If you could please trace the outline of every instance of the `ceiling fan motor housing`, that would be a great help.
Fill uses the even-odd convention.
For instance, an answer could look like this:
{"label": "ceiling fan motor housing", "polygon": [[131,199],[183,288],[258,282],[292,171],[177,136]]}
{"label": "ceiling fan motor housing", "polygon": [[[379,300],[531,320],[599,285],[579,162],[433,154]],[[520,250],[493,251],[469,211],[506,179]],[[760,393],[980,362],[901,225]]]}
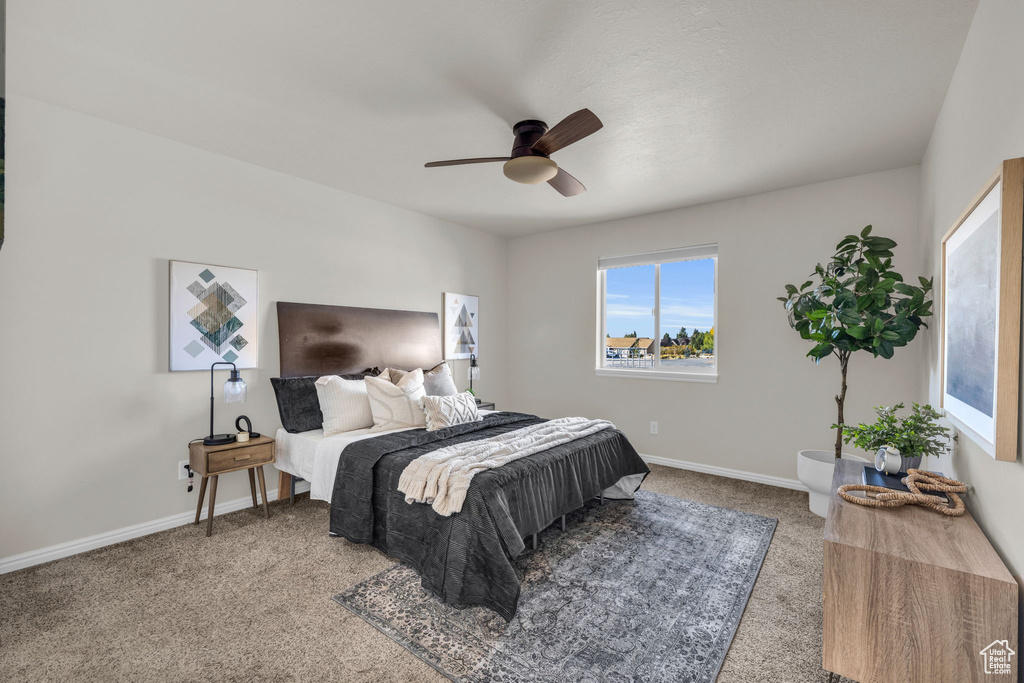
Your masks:
{"label": "ceiling fan motor housing", "polygon": [[558,165],[546,155],[533,149],[533,144],[543,136],[547,130],[547,126],[544,122],[536,120],[526,120],[518,123],[513,127],[515,138],[511,155],[511,159],[504,164],[503,172],[506,177],[516,182],[527,184],[535,184],[545,182],[554,177],[558,171]]}
{"label": "ceiling fan motor housing", "polygon": [[522,156],[548,156],[532,149],[532,145],[538,140],[547,132],[548,128],[547,124],[542,121],[536,120],[524,120],[514,125],[513,130],[515,137],[511,154],[512,159]]}

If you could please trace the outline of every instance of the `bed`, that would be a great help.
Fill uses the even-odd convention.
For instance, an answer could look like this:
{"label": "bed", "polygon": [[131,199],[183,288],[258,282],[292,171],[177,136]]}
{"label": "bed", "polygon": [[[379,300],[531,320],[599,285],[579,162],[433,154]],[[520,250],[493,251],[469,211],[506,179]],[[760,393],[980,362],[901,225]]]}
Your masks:
{"label": "bed", "polygon": [[[430,432],[420,428],[373,432],[363,429],[325,437],[321,429],[298,430],[316,421],[297,422],[289,411],[302,400],[281,392],[275,383],[284,428],[277,433],[277,466],[282,472],[281,490],[287,490],[294,476],[310,481],[310,497],[330,503],[330,534],[352,542],[369,544],[417,569],[424,587],[440,599],[456,605],[483,605],[510,621],[517,610],[521,580],[514,559],[527,548],[525,541],[594,497],[630,498],[650,470],[618,429],[606,429],[476,474],[469,487],[460,512],[444,517],[425,504],[408,502],[397,486],[404,469],[418,457],[461,444],[496,438],[548,422],[540,417],[519,413],[482,411],[483,420]],[[438,315],[430,313],[278,302],[278,314],[282,378],[291,378],[296,385],[317,376],[366,372],[371,368],[429,368],[441,361]]]}

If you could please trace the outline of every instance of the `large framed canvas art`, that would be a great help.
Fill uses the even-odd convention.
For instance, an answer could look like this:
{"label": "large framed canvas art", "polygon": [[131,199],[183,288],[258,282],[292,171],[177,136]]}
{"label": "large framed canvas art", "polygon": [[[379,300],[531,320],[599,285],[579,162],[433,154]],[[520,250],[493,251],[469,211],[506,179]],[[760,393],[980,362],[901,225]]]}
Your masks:
{"label": "large framed canvas art", "polygon": [[942,244],[942,406],[947,415],[971,438],[998,460],[1015,461],[1017,457],[1018,436],[1019,365],[1021,321],[1022,231],[1024,227],[1024,159],[1006,160],[944,237]]}
{"label": "large framed canvas art", "polygon": [[170,265],[170,290],[169,363],[171,371],[208,370],[213,363],[219,361],[233,362],[239,369],[258,367],[258,271],[254,270],[171,260]]}
{"label": "large framed canvas art", "polygon": [[479,357],[479,298],[475,296],[444,292],[443,311],[444,359],[469,359],[471,355]]}

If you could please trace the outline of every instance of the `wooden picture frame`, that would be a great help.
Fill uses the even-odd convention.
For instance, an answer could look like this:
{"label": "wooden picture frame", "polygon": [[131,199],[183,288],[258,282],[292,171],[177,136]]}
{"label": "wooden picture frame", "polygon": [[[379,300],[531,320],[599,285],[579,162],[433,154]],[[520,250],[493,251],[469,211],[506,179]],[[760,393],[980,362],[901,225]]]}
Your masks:
{"label": "wooden picture frame", "polygon": [[1018,411],[1020,378],[1022,249],[1024,226],[1024,158],[1005,160],[943,238],[941,249],[942,302],[940,336],[940,385],[943,410],[959,428],[997,460],[1016,462],[1019,437]]}

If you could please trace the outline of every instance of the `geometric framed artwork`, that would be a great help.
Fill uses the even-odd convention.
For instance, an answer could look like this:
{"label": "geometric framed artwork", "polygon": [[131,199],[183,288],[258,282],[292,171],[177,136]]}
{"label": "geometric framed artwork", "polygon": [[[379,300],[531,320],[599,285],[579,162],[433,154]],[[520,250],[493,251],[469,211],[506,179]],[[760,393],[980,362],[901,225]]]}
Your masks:
{"label": "geometric framed artwork", "polygon": [[444,359],[469,359],[471,354],[479,357],[479,298],[476,296],[445,292],[443,303],[444,323],[443,321],[444,353]]}
{"label": "geometric framed artwork", "polygon": [[1018,447],[1018,409],[1020,376],[1022,247],[1024,230],[1024,158],[1005,161],[942,239],[941,387],[943,411],[971,438],[997,460],[1016,461]]}
{"label": "geometric framed artwork", "polygon": [[233,362],[240,369],[258,367],[258,270],[228,267],[171,260],[169,264],[170,280],[169,370],[174,371],[208,370],[213,363],[219,361]]}

